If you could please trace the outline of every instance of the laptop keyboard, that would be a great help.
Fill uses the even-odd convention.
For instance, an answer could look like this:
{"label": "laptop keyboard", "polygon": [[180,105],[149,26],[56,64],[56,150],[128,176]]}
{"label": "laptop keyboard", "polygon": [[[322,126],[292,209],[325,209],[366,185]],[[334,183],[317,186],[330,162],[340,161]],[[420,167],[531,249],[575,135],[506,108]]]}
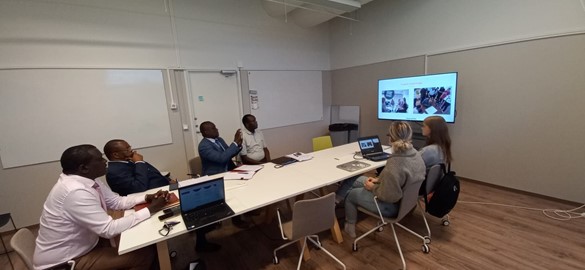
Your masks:
{"label": "laptop keyboard", "polygon": [[189,212],[191,213],[186,213],[184,216],[185,221],[191,221],[204,222],[202,221],[213,219],[217,217],[217,216],[221,216],[225,215],[226,208],[224,204],[221,204],[209,207],[208,207],[199,211]]}

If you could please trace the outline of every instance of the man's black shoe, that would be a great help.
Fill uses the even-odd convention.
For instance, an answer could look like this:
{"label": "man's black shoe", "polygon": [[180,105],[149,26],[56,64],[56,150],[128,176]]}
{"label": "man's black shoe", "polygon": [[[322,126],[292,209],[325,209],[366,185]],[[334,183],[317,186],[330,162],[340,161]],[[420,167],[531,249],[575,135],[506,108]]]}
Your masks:
{"label": "man's black shoe", "polygon": [[201,253],[212,252],[216,252],[220,250],[221,249],[221,245],[209,242],[208,242],[204,244],[197,244],[195,249],[196,251]]}

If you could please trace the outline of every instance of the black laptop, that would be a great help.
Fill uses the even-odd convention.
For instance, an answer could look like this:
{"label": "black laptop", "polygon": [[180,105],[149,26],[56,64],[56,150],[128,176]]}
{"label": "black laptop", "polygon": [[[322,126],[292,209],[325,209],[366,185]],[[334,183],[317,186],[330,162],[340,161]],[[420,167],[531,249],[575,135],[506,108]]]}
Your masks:
{"label": "black laptop", "polygon": [[380,161],[388,159],[390,155],[384,152],[378,136],[369,136],[367,137],[363,137],[358,139],[358,143],[361,151],[362,156],[367,159],[373,161]]}
{"label": "black laptop", "polygon": [[215,222],[234,214],[234,211],[229,207],[225,201],[224,178],[217,178],[182,187],[179,188],[179,195],[181,214],[183,218],[186,228],[190,230]]}

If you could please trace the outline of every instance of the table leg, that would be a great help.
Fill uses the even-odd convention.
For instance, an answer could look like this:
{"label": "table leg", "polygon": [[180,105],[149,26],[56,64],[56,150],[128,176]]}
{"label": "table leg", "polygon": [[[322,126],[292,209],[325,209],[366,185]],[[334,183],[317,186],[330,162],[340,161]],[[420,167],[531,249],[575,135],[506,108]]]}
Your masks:
{"label": "table leg", "polygon": [[343,236],[342,236],[338,221],[337,222],[337,218],[335,218],[333,226],[331,229],[332,237],[335,242],[339,244],[341,244],[343,241]]}
{"label": "table leg", "polygon": [[156,244],[158,256],[160,270],[172,270],[169,254],[168,248],[168,244],[166,240],[159,242]]}
{"label": "table leg", "polygon": [[[333,226],[331,229],[332,237],[335,242],[339,244],[341,244],[343,241],[343,237],[340,229],[339,224],[336,218],[335,218]],[[327,192],[324,187],[323,187],[319,189],[319,190],[322,196],[326,195],[327,193]]]}

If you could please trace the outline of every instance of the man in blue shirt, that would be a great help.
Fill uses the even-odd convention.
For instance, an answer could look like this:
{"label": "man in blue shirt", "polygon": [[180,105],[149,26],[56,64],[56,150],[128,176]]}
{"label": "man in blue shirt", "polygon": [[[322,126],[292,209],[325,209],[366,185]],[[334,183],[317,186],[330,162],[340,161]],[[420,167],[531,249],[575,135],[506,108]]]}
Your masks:
{"label": "man in blue shirt", "polygon": [[[199,142],[198,149],[202,164],[202,175],[212,175],[225,172],[234,169],[236,166],[232,160],[241,150],[242,140],[242,133],[240,129],[237,130],[234,136],[234,141],[228,146],[225,141],[221,138],[215,124],[209,121],[205,121],[200,126],[200,131],[204,138],[204,139]],[[242,220],[240,216],[232,217],[232,222],[236,227],[243,228],[248,228],[249,224],[243,220]]]}

